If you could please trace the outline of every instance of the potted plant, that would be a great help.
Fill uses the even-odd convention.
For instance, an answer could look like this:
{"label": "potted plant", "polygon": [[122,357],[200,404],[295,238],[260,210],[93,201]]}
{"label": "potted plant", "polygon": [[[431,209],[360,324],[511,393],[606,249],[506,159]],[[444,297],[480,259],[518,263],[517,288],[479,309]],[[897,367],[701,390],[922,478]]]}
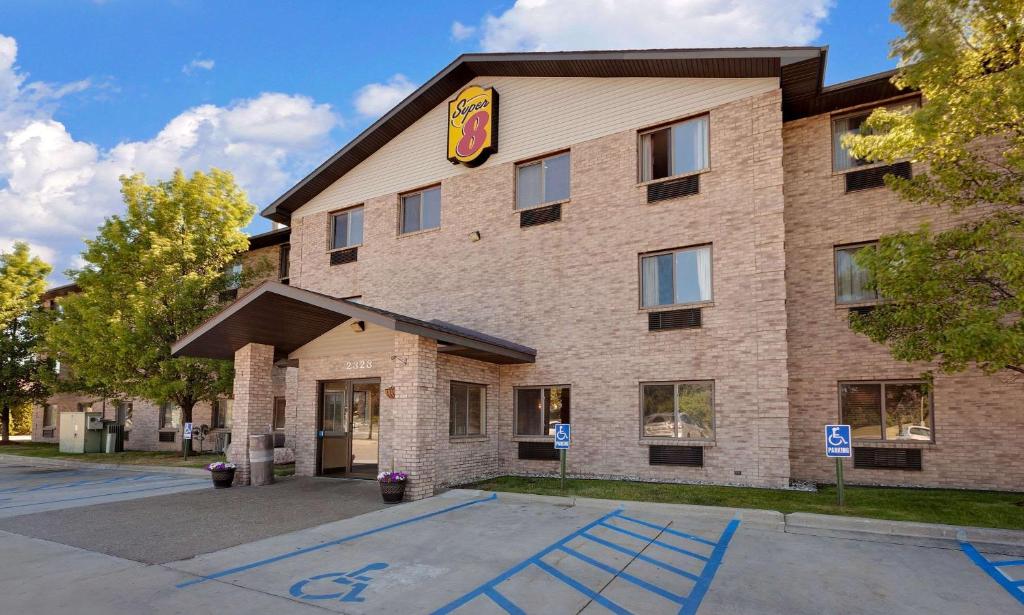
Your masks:
{"label": "potted plant", "polygon": [[408,478],[408,474],[404,472],[391,470],[393,471],[379,473],[377,479],[380,486],[382,498],[385,503],[397,503],[401,502],[404,496],[405,489]]}
{"label": "potted plant", "polygon": [[223,462],[215,462],[208,465],[207,469],[211,472],[214,488],[228,488],[232,486],[236,468],[235,463]]}

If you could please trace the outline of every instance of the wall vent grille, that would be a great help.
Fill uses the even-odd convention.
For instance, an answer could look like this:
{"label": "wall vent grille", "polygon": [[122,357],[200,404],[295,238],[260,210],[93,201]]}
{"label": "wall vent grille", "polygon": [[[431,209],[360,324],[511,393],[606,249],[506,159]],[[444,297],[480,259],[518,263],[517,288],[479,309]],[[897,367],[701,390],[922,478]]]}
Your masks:
{"label": "wall vent grille", "polygon": [[351,248],[335,251],[330,253],[330,264],[331,266],[349,263],[356,262],[358,258],[358,248]]}
{"label": "wall vent grille", "polygon": [[560,221],[561,219],[561,203],[548,206],[522,211],[520,215],[520,224],[521,228],[530,227]]}
{"label": "wall vent grille", "polygon": [[922,471],[922,449],[877,448],[854,447],[854,468],[861,469],[896,469]]}
{"label": "wall vent grille", "polygon": [[655,331],[690,328],[698,328],[702,326],[702,312],[701,308],[687,308],[681,309],[648,313],[648,321],[649,331]]}
{"label": "wall vent grille", "polygon": [[698,467],[703,467],[704,463],[704,448],[700,446],[672,446],[654,445],[649,447],[649,465],[668,465]]}
{"label": "wall vent grille", "polygon": [[559,451],[555,449],[553,441],[546,441],[542,442],[518,442],[518,458],[532,460],[559,460]]}
{"label": "wall vent grille", "polygon": [[884,186],[884,176],[890,174],[907,179],[912,177],[911,163],[907,162],[899,162],[892,165],[882,166],[848,172],[845,176],[845,189],[847,193]]}
{"label": "wall vent grille", "polygon": [[671,199],[699,194],[700,188],[700,175],[692,175],[683,178],[657,183],[647,184],[647,202],[651,203]]}

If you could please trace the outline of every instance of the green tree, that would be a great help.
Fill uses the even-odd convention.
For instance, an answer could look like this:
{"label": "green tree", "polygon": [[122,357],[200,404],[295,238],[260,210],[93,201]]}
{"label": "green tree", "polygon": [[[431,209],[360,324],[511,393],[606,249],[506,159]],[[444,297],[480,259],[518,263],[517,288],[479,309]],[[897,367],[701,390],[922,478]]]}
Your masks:
{"label": "green tree", "polygon": [[48,362],[36,354],[38,337],[30,322],[34,314],[40,310],[39,298],[45,289],[45,280],[51,269],[50,265],[30,254],[29,245],[18,241],[11,253],[0,253],[0,443],[5,444],[9,443],[12,410],[46,398],[48,393],[43,381]]}
{"label": "green tree", "polygon": [[86,241],[83,269],[70,272],[82,291],[63,300],[61,313],[46,327],[45,346],[47,353],[68,366],[71,377],[61,382],[64,390],[81,390],[174,403],[182,409],[182,422],[191,422],[193,408],[199,401],[211,401],[232,391],[233,364],[229,361],[171,357],[170,345],[223,307],[222,293],[243,283],[247,273],[225,273],[249,244],[242,230],[253,217],[254,209],[229,173],[215,169],[206,174],[197,172],[189,178],[178,170],[170,180],[149,185],[141,175],[122,178],[122,192],[127,208],[126,214],[106,219],[95,239]]}
{"label": "green tree", "polygon": [[917,165],[912,180],[888,176],[885,183],[908,202],[948,209],[961,223],[938,231],[926,225],[916,230],[882,237],[877,250],[861,250],[856,261],[868,270],[885,302],[868,315],[853,317],[853,328],[878,342],[886,343],[896,358],[909,361],[937,361],[944,371],[959,371],[973,364],[989,372],[1007,369],[1024,374],[1024,101],[1024,3],[1019,0],[893,0],[894,17],[906,34],[893,43],[893,53],[902,63],[893,80],[898,87],[920,90],[924,104],[912,113],[875,110],[861,134],[846,137],[853,154],[869,161],[913,160]]}
{"label": "green tree", "polygon": [[11,435],[31,435],[32,427],[32,415],[33,407],[31,403],[24,403],[11,409],[11,422],[10,431]]}

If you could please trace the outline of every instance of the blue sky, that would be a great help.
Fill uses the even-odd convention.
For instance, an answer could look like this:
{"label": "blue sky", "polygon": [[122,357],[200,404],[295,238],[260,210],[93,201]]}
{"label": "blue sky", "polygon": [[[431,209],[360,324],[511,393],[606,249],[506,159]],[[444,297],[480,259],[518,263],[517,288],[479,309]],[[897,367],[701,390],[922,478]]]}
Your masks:
{"label": "blue sky", "polygon": [[[115,176],[131,169],[162,176],[178,165],[190,169],[215,165],[234,170],[256,205],[262,207],[460,53],[484,50],[649,47],[748,46],[767,44],[826,44],[830,46],[827,84],[892,68],[887,46],[900,32],[889,20],[889,3],[879,0],[712,0],[702,3],[667,0],[553,0],[452,2],[330,1],[295,2],[167,0],[4,0],[0,13],[0,209],[11,226],[0,230],[0,250],[16,239],[28,240],[61,271],[74,264],[82,241],[105,216],[119,212]],[[250,226],[252,233],[268,229],[269,222],[259,219]]]}

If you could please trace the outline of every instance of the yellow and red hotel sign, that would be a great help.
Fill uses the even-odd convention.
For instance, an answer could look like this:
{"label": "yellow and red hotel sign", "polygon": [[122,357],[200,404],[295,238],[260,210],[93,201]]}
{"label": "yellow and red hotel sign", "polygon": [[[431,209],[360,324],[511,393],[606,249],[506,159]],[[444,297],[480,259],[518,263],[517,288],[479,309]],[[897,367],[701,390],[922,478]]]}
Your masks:
{"label": "yellow and red hotel sign", "polygon": [[447,157],[454,164],[463,164],[472,167],[483,163],[491,153],[497,151],[497,121],[498,93],[492,88],[469,85],[449,102],[448,111],[447,144]]}

